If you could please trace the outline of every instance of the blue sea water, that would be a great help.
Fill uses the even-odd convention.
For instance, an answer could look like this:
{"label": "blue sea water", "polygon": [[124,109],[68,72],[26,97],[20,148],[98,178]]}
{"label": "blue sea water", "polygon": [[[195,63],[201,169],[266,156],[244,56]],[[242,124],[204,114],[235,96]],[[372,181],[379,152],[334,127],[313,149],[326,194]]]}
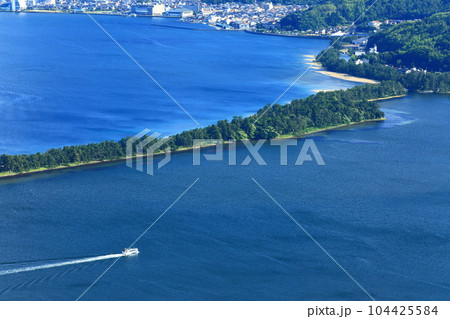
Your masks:
{"label": "blue sea water", "polygon": [[[169,135],[199,126],[187,115],[86,15],[28,14],[2,13],[0,17],[0,67],[2,71],[0,85],[0,153],[26,153],[46,150],[52,147],[118,139],[135,134],[146,127]],[[274,102],[308,66],[301,55],[316,54],[329,45],[327,40],[311,40],[261,36],[242,32],[217,32],[204,25],[181,23],[172,19],[156,18],[132,18],[112,16],[94,16],[103,27],[202,126],[237,115],[252,114],[265,105]],[[345,83],[309,71],[279,102],[281,103],[310,95],[312,89],[328,89],[353,86],[350,82]],[[173,27],[204,29],[198,31]]]}
{"label": "blue sea water", "polygon": [[[322,167],[307,161],[301,166],[293,165],[302,145],[288,147],[288,166],[279,166],[279,147],[264,145],[260,152],[268,165],[229,166],[226,161],[202,161],[201,166],[192,166],[192,153],[175,154],[170,163],[150,176],[127,167],[124,162],[38,174],[31,176],[0,181],[0,300],[76,300],[114,260],[114,256],[140,236],[194,181],[198,180],[135,245],[141,252],[138,257],[121,258],[81,300],[370,300],[368,296],[269,198],[253,180],[257,181],[376,300],[447,300],[450,296],[450,229],[449,225],[450,135],[447,120],[450,114],[449,97],[432,95],[411,95],[405,98],[381,102],[387,117],[385,122],[316,134],[313,138],[326,164]],[[193,109],[201,123],[253,111],[273,98],[304,67],[298,54],[314,54],[327,44],[321,41],[257,36],[248,34],[185,30],[147,26],[154,20],[98,17],[124,40],[131,36],[129,44],[141,60],[146,57],[141,50],[151,50],[135,39],[160,37],[159,43],[176,46],[188,38],[208,37],[208,44],[203,43],[207,57],[202,65],[226,77],[213,82],[209,91],[196,78],[202,75],[214,81],[214,76],[197,73],[192,79],[192,96],[203,94],[210,104],[201,98]],[[144,117],[136,125],[127,110],[133,103],[122,105],[125,126],[108,131],[99,119],[114,122],[118,105],[88,104],[108,95],[90,78],[91,93],[84,92],[86,103],[76,103],[71,99],[61,104],[62,111],[39,100],[63,99],[81,88],[72,67],[62,59],[44,72],[41,64],[20,61],[15,54],[15,64],[39,69],[34,76],[43,78],[47,72],[63,78],[75,77],[73,91],[58,81],[59,90],[42,93],[43,84],[35,83],[35,102],[26,105],[16,100],[1,105],[10,120],[0,119],[9,129],[1,130],[3,147],[14,144],[9,136],[34,135],[36,149],[68,142],[89,140],[89,126],[95,140],[131,132],[141,125],[149,127]],[[21,19],[23,37],[33,30],[65,35],[61,28],[49,28],[58,21],[78,35],[77,23],[88,17],[68,15],[0,15],[0,20]],[[109,76],[103,50],[108,42],[98,45],[98,33],[95,62],[86,70],[78,60],[80,79],[92,69],[98,69],[97,80],[103,77],[106,82],[127,79],[123,85],[134,91],[133,78],[141,76],[126,59],[110,66],[124,72],[117,79]],[[208,52],[213,46],[234,55],[231,45],[240,46],[246,62],[241,65],[242,76],[234,78],[223,65],[226,54]],[[167,101],[169,119],[154,106],[148,116],[163,119],[175,129],[192,126],[188,119]],[[352,85],[310,73],[309,83],[296,86],[289,99],[326,85]],[[41,40],[36,35],[27,39],[39,42],[31,51],[59,48],[45,37]],[[142,77],[137,81],[144,100],[158,95]],[[71,40],[71,50],[81,46],[97,31],[94,27],[90,32],[80,32],[77,40]],[[22,68],[20,72],[11,67],[1,84],[16,83],[14,75],[33,76]],[[262,93],[251,82],[266,72],[274,76],[260,81],[272,81]],[[237,149],[238,165],[249,154],[241,144]],[[183,59],[185,50],[177,54],[168,49],[167,59]],[[229,97],[226,90],[246,86],[242,93]],[[268,63],[275,53],[280,54],[278,64],[282,71]],[[179,74],[196,70],[179,62]],[[118,62],[122,54],[111,46],[109,53]],[[40,123],[40,134],[35,133],[28,123]],[[220,99],[226,97],[242,101],[238,106]],[[64,135],[64,126],[68,131],[83,132],[76,136]],[[164,79],[163,69],[159,63],[155,71]],[[136,108],[137,115],[144,116],[144,108]],[[2,47],[0,64],[6,65]],[[25,48],[21,41],[9,45]],[[248,53],[247,48],[267,48]],[[201,60],[196,53],[190,62]],[[52,129],[63,134],[56,136],[51,134]],[[59,75],[59,67],[67,68]],[[12,121],[17,115],[22,121]],[[252,85],[256,91],[247,92]]]}

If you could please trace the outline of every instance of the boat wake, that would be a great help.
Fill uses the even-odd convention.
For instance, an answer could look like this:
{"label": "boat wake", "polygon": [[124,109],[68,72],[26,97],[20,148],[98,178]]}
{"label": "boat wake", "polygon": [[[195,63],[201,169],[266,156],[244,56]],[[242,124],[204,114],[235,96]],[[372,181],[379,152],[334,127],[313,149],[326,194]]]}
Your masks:
{"label": "boat wake", "polygon": [[121,254],[108,254],[110,255],[105,255],[93,257],[77,259],[63,262],[51,263],[44,264],[40,265],[31,266],[16,268],[12,269],[0,270],[0,276],[32,271],[51,268],[60,267],[77,264],[93,262],[103,260],[117,258],[124,256]]}
{"label": "boat wake", "polygon": [[389,109],[380,109],[386,114],[387,120],[382,123],[381,123],[384,128],[390,128],[398,126],[407,125],[417,121],[417,119],[412,117],[409,113],[401,111]]}

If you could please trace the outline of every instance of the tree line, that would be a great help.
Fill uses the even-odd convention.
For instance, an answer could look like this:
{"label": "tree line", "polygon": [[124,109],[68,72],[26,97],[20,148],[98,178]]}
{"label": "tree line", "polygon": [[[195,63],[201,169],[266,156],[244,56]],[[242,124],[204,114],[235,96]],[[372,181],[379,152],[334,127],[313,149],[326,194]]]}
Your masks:
{"label": "tree line", "polygon": [[400,24],[381,32],[377,33],[369,38],[368,46],[372,47],[376,44],[380,53],[378,56],[380,63],[410,68],[414,67],[425,69],[429,71],[450,71],[450,12],[437,14],[419,21]]}
{"label": "tree line", "polygon": [[357,20],[357,25],[361,26],[365,25],[368,21],[390,19],[401,19],[405,20],[420,19],[431,15],[437,13],[450,10],[450,5],[448,0],[379,0],[373,4],[373,0],[324,0],[304,11],[299,11],[289,14],[280,21],[280,27],[284,30],[299,30],[297,31],[319,30],[324,28],[350,24]]}
{"label": "tree line", "polygon": [[[369,84],[355,87],[350,89],[327,92],[321,92],[303,99],[294,100],[284,105],[276,104],[272,106],[266,105],[255,114],[247,117],[235,116],[231,121],[221,120],[212,125],[182,132],[171,137],[168,142],[162,145],[158,150],[163,151],[169,146],[174,150],[193,146],[194,139],[235,140],[273,138],[285,135],[300,135],[312,130],[349,123],[382,118],[384,116],[377,103],[368,100],[403,94],[407,91],[398,82],[386,81],[379,84]],[[97,161],[120,159],[126,156],[126,147],[130,137],[116,141],[106,141],[84,145],[69,146],[51,149],[43,153],[16,155],[0,155],[0,172],[11,172],[18,173],[41,168],[45,169]],[[135,145],[147,137],[143,136],[134,143],[133,155],[137,153]],[[144,148],[144,152],[149,147],[158,141],[155,139]]]}

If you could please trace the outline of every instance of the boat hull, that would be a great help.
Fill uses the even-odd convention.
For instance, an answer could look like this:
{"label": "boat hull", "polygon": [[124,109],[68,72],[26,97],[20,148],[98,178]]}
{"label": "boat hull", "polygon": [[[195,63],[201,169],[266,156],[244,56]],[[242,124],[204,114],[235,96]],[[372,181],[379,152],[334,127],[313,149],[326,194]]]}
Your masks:
{"label": "boat hull", "polygon": [[128,248],[130,249],[125,249],[122,251],[122,255],[125,256],[132,256],[137,255],[139,254],[139,250],[136,248]]}

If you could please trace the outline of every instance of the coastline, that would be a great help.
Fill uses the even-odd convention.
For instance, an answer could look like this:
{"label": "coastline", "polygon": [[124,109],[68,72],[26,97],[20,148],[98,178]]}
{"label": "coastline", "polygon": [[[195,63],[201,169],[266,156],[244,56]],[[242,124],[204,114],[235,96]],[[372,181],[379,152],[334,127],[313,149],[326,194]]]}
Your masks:
{"label": "coastline", "polygon": [[379,101],[393,99],[405,97],[407,96],[407,94],[403,94],[401,95],[391,96],[380,98],[372,99],[367,100],[369,101]]}
{"label": "coastline", "polygon": [[267,32],[261,32],[248,30],[244,30],[244,32],[252,34],[263,35],[270,36],[289,37],[303,38],[316,39],[330,39],[333,38],[329,36],[315,35],[296,35],[282,34],[278,34]]}
{"label": "coastline", "polygon": [[335,72],[322,70],[318,71],[318,70],[314,72],[316,72],[330,77],[337,78],[343,80],[354,82],[369,84],[376,84],[381,82],[377,81],[370,79],[353,76],[352,76],[348,74]]}
{"label": "coastline", "polygon": [[[367,101],[373,102],[378,101],[388,100],[398,98],[406,97],[407,95],[408,94],[404,94],[400,95],[390,96],[378,98],[372,99],[368,99]],[[319,89],[315,90],[310,90],[316,93],[323,92],[329,92],[343,90],[341,89],[326,89],[322,90]]]}
{"label": "coastline", "polygon": [[341,89],[314,89],[310,91],[317,93],[322,92],[328,92],[337,91]]}
{"label": "coastline", "polygon": [[[140,156],[124,157],[100,161],[96,161],[73,163],[50,168],[43,168],[33,169],[28,171],[15,173],[8,173],[6,172],[0,173],[0,179],[13,178],[31,175],[45,172],[63,170],[74,168],[81,168],[123,161],[131,158],[135,159],[136,158],[144,157],[146,155],[138,155]],[[376,81],[368,79],[354,77],[347,74],[326,71],[322,68],[321,63],[315,61],[316,55],[308,54],[310,55],[301,55],[306,62],[305,63],[313,69],[323,69],[316,72],[343,80],[364,83],[380,83]],[[334,126],[322,128],[316,128],[308,130],[303,134],[299,135],[288,135],[276,137],[275,139],[283,139],[302,138],[310,135],[341,128],[359,125],[372,122],[377,122],[385,120],[385,118],[374,119],[357,122],[353,122],[346,124],[342,124]],[[173,154],[191,151],[195,147],[187,147],[172,151]],[[391,97],[388,97],[370,100],[371,101],[383,100],[403,96],[395,96]],[[217,144],[213,144],[209,145],[203,145],[197,148],[206,148],[215,146]],[[152,154],[155,156],[165,155],[163,151]],[[264,35],[279,36],[285,36],[294,37],[296,36],[268,34]],[[112,15],[101,12],[97,12],[96,15]],[[312,90],[316,92],[321,91],[334,91],[332,90]],[[249,33],[264,34],[250,31],[244,31]],[[310,36],[305,36],[302,38],[313,38]],[[62,13],[64,12],[53,12],[51,13]]]}
{"label": "coastline", "polygon": [[[90,14],[88,15],[107,16],[129,17],[134,18],[157,18],[172,19],[172,20],[176,19],[180,22],[188,24],[204,24],[197,22],[192,22],[184,21],[178,17],[174,17],[161,15],[140,15],[132,16],[132,15],[119,12],[105,11],[86,11],[82,13],[69,12],[65,11],[49,10],[42,10],[26,9],[19,12],[24,13],[34,13],[39,14],[39,13],[62,14],[79,15],[83,15]],[[159,24],[152,23],[153,26],[167,27],[168,28],[183,29],[195,31],[227,31],[242,32],[245,30],[237,29],[224,29],[208,24],[204,25],[212,28],[196,28],[175,26]],[[10,13],[14,13],[16,12],[4,11],[0,11],[0,13],[5,12]]]}
{"label": "coastline", "polygon": [[[124,157],[115,159],[100,161],[94,161],[83,163],[77,163],[51,168],[41,168],[19,173],[0,173],[0,180],[24,177],[47,172],[63,170],[67,170],[75,168],[81,168],[97,166],[117,162],[125,161],[128,159],[134,159],[146,156],[147,155],[138,155],[140,156]],[[322,132],[330,131],[348,127],[352,127],[364,124],[383,121],[387,118],[381,118],[379,119],[371,119],[358,122],[352,122],[348,124],[343,124],[322,128],[312,129],[312,130],[300,135],[285,135],[273,139],[298,139]],[[174,154],[192,151],[194,147],[186,148],[175,150],[170,153]],[[217,144],[210,144],[197,147],[194,149],[202,149],[215,146]],[[154,154],[154,156],[161,156],[165,153],[161,151]],[[240,144],[240,141],[236,142]],[[230,142],[225,142],[226,144]]]}
{"label": "coastline", "polygon": [[[309,66],[310,69],[314,69],[316,73],[319,73],[323,75],[342,80],[360,83],[369,84],[376,84],[381,82],[374,80],[366,78],[359,77],[353,76],[349,74],[329,71],[324,68],[321,63],[316,61],[316,55],[301,55],[306,62],[303,63]],[[333,90],[328,90],[324,89],[324,90],[317,89],[312,91],[316,93],[322,92],[335,91]]]}
{"label": "coastline", "polygon": [[308,65],[308,69],[313,69],[318,70],[323,69],[321,63],[316,61],[316,55],[301,55],[306,62],[303,63],[307,65]]}

